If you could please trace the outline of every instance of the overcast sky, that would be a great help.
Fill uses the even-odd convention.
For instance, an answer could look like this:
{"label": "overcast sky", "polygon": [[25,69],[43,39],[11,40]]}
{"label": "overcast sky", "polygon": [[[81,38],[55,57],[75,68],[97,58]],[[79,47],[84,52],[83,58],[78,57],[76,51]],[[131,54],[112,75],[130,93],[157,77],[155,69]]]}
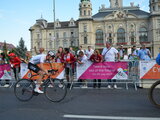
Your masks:
{"label": "overcast sky", "polygon": [[[44,19],[45,19],[49,22],[53,22],[53,0],[0,0],[0,42],[3,42],[4,40],[8,43],[12,43],[13,45],[17,46],[19,41],[22,36],[25,41],[25,45],[27,46],[28,50],[30,50],[30,33],[28,29],[33,25],[35,24],[36,19],[40,18],[42,13]],[[80,0],[55,0],[56,2],[56,20],[57,18],[61,21],[67,21],[71,19],[71,18],[78,19],[79,13],[79,6]],[[138,3],[141,9],[148,12],[149,10],[149,0],[123,0],[123,5],[126,6],[130,6],[130,2],[134,2],[136,6]],[[91,0],[92,3],[93,15],[97,13],[101,4],[105,4],[106,7],[110,7],[109,0]]]}

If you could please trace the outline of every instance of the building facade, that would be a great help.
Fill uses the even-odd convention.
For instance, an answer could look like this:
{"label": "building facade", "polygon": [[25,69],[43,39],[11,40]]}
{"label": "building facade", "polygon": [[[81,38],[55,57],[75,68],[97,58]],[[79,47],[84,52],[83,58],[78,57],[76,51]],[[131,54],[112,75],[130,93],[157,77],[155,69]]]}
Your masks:
{"label": "building facade", "polygon": [[158,54],[160,45],[160,0],[149,0],[150,12],[142,11],[139,6],[135,6],[133,2],[128,6],[123,6],[123,0],[109,0],[110,4],[109,8],[104,6],[106,5],[101,5],[97,14],[92,15],[92,4],[90,0],[81,0],[79,6],[79,19],[75,21],[75,20],[71,19],[70,21],[64,21],[62,22],[58,20],[54,23],[49,23],[44,19],[38,19],[35,24],[30,28],[31,36],[31,50],[34,51],[34,47],[43,47],[47,50],[56,49],[60,46],[66,47],[73,46],[77,46],[81,45],[85,48],[90,45],[94,48],[98,49],[102,49],[105,45],[105,41],[110,41],[113,45],[113,46],[117,48],[122,44],[126,50],[126,51],[130,52],[131,47],[134,45],[141,48],[141,44],[145,44],[147,48],[151,49],[152,55],[154,57]]}

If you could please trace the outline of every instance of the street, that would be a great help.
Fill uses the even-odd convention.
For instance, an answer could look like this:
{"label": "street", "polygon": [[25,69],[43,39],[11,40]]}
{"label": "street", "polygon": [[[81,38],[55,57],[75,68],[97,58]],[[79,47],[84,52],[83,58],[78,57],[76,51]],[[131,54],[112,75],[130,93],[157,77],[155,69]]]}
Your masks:
{"label": "street", "polygon": [[43,94],[38,96],[34,96],[30,101],[26,102],[21,102],[16,99],[13,92],[13,88],[0,88],[0,120],[56,120],[101,120],[99,119],[110,120],[114,119],[118,120],[122,119],[129,120],[160,120],[160,109],[155,108],[150,102],[147,96],[148,89],[138,89],[136,92],[132,87],[128,90],[124,89],[77,89],[73,88],[71,91],[69,90],[66,98],[62,102],[58,103],[53,103],[47,100]]}

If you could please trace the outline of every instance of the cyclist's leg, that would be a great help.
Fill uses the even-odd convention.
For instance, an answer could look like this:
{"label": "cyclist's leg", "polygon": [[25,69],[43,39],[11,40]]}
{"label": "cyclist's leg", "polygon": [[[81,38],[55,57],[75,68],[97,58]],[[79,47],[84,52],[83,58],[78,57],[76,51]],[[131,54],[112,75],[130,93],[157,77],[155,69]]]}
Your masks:
{"label": "cyclist's leg", "polygon": [[39,89],[41,84],[44,73],[38,66],[31,63],[29,63],[28,66],[29,69],[34,72],[39,74],[39,78],[35,81],[37,81],[36,85],[36,89],[35,87],[34,91],[40,93],[45,93]]}

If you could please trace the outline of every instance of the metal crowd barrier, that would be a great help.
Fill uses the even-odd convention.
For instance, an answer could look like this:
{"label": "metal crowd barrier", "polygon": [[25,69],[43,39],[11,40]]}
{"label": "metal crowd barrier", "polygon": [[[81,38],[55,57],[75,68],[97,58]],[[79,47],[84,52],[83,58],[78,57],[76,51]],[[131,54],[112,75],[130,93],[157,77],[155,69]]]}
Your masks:
{"label": "metal crowd barrier", "polygon": [[[127,60],[128,64],[128,79],[124,80],[122,80],[116,79],[116,84],[119,86],[117,87],[122,86],[126,85],[125,86],[125,87],[128,91],[129,88],[129,85],[132,84],[132,86],[133,86],[135,90],[137,90],[137,86],[140,87],[141,87],[143,83],[144,84],[140,78],[140,72],[139,65],[140,61],[138,60]],[[81,84],[84,82],[79,82],[76,77],[76,70],[75,68],[73,73],[72,70],[72,68],[70,68],[70,82],[71,84],[70,89],[75,88],[80,88],[79,84]],[[12,78],[13,79],[9,80],[9,87],[12,87],[16,81],[15,77],[14,79],[14,74],[12,68],[11,70],[11,74]],[[102,80],[101,81],[101,86],[102,90],[103,88],[107,88],[107,86],[109,82],[105,79],[104,79]],[[93,82],[94,84],[93,80],[87,80],[88,88],[93,88]],[[4,86],[6,81],[4,80],[0,80],[0,87],[3,87]],[[152,84],[152,82],[147,82],[149,83],[145,83],[148,84]],[[64,82],[65,80],[67,84],[67,82],[65,78],[64,76]],[[114,82],[110,82],[111,84]],[[20,74],[18,75],[19,77],[20,75]],[[16,73],[18,74],[18,72]],[[18,77],[17,79],[19,79]]]}

